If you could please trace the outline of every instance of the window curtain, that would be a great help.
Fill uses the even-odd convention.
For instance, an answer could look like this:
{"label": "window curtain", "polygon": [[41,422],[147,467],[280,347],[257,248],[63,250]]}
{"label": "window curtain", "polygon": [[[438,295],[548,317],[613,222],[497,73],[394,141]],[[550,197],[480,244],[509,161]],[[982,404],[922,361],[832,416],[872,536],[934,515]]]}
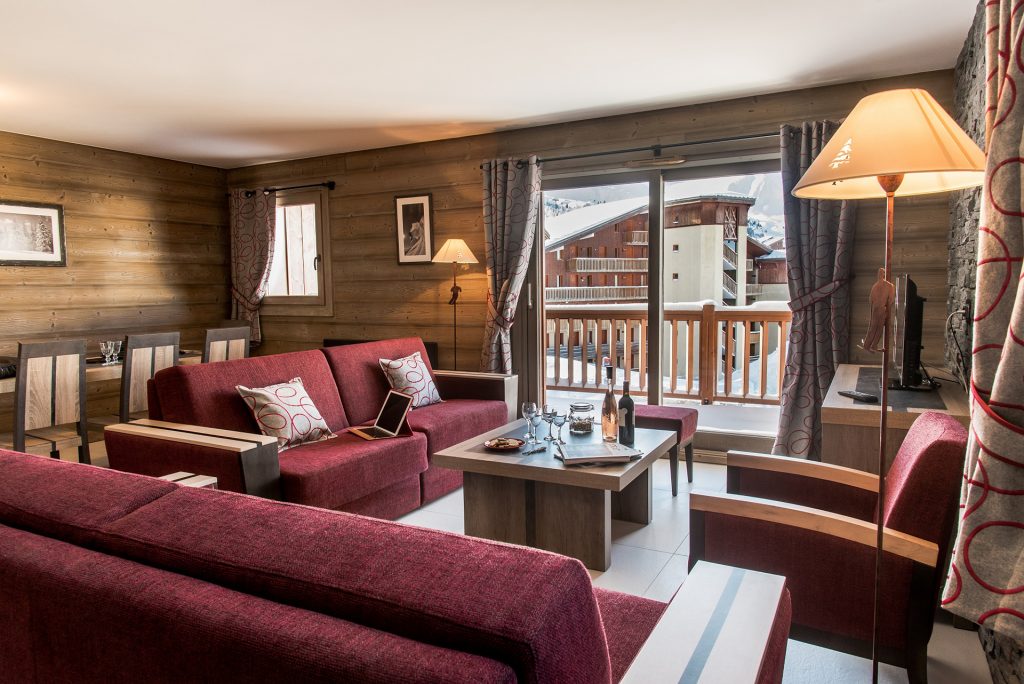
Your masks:
{"label": "window curtain", "polygon": [[814,460],[821,460],[820,448],[821,434],[820,407],[838,365],[847,361],[849,340],[850,276],[856,207],[853,203],[845,201],[804,200],[792,196],[793,188],[838,127],[837,122],[805,122],[801,127],[783,126],[780,132],[787,270],[792,318],[783,384],[780,392],[781,406],[779,430],[772,452]]}
{"label": "window curtain", "polygon": [[971,388],[971,426],[961,498],[962,517],[942,603],[947,609],[1017,643],[1024,642],[1024,283],[1021,279],[1024,256],[1024,172],[1021,151],[1024,144],[1024,17],[1015,3],[1003,0],[986,4],[987,112],[988,157],[978,238]]}
{"label": "window curtain", "polygon": [[510,334],[519,297],[526,275],[536,234],[541,196],[541,174],[536,156],[525,159],[492,160],[483,163],[483,210],[488,288],[486,325],[481,360],[481,371],[510,373],[512,369]]}
{"label": "window curtain", "polygon": [[235,189],[230,192],[229,199],[231,274],[232,319],[249,321],[252,342],[261,342],[259,307],[266,294],[275,240],[276,194],[259,191]]}

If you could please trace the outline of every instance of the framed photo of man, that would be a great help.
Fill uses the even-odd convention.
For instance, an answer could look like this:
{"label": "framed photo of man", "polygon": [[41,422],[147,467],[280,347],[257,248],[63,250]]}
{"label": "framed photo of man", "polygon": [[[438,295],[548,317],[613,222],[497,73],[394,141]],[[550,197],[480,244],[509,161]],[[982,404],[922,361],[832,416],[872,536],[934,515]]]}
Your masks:
{"label": "framed photo of man", "polygon": [[395,197],[396,213],[396,230],[398,263],[430,263],[432,258],[432,209],[431,194],[423,194]]}
{"label": "framed photo of man", "polygon": [[0,265],[31,266],[66,266],[66,250],[62,205],[25,202],[0,201]]}

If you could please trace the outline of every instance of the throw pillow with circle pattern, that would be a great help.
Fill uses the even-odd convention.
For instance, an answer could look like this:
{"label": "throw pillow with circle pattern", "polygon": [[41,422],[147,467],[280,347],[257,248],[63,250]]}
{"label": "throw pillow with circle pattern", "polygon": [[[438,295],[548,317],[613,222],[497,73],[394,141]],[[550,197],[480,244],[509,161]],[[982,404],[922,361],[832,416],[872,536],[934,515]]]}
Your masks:
{"label": "throw pillow with circle pattern", "polygon": [[252,412],[262,434],[278,438],[279,452],[305,443],[320,441],[335,437],[304,388],[301,378],[297,377],[286,382],[259,388],[250,388],[237,384],[236,389]]}
{"label": "throw pillow with circle pattern", "polygon": [[387,378],[392,389],[409,395],[413,397],[411,408],[418,408],[442,402],[431,374],[429,364],[423,360],[421,355],[418,351],[406,357],[394,360],[379,358],[379,363]]}

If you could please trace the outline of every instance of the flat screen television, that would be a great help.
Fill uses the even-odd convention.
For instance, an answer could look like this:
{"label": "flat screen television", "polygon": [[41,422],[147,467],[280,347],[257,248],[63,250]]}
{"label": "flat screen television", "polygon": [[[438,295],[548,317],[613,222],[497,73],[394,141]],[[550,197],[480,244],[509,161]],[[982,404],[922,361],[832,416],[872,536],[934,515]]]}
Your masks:
{"label": "flat screen television", "polygon": [[921,364],[923,307],[926,300],[917,294],[917,286],[907,274],[902,274],[897,277],[895,299],[893,359],[896,370],[896,377],[890,384],[892,388],[900,389],[917,388],[922,384]]}

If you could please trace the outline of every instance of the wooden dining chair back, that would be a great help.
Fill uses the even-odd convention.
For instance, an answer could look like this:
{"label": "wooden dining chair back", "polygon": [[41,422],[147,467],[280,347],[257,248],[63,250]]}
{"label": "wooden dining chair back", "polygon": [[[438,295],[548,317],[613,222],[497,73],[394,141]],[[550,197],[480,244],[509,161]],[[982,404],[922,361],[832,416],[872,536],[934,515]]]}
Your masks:
{"label": "wooden dining chair back", "polygon": [[59,459],[59,449],[77,447],[81,463],[90,463],[86,414],[86,346],[84,340],[19,343],[15,389],[15,419],[14,430],[10,437],[0,434],[0,443],[9,444],[15,451],[48,454]]}
{"label": "wooden dining chair back", "polygon": [[246,326],[207,329],[202,359],[203,363],[249,358],[250,336],[250,328]]}
{"label": "wooden dining chair back", "polygon": [[148,404],[147,383],[157,371],[177,364],[179,359],[180,333],[176,332],[127,335],[123,345],[124,352],[118,413],[91,417],[88,422],[90,428],[100,430],[107,426],[148,417]]}
{"label": "wooden dining chair back", "polygon": [[166,368],[179,365],[180,332],[165,332],[148,334],[128,335],[125,340],[125,351],[122,375],[119,414],[120,422],[128,422],[135,419],[148,417],[148,404],[147,383],[157,372]]}

